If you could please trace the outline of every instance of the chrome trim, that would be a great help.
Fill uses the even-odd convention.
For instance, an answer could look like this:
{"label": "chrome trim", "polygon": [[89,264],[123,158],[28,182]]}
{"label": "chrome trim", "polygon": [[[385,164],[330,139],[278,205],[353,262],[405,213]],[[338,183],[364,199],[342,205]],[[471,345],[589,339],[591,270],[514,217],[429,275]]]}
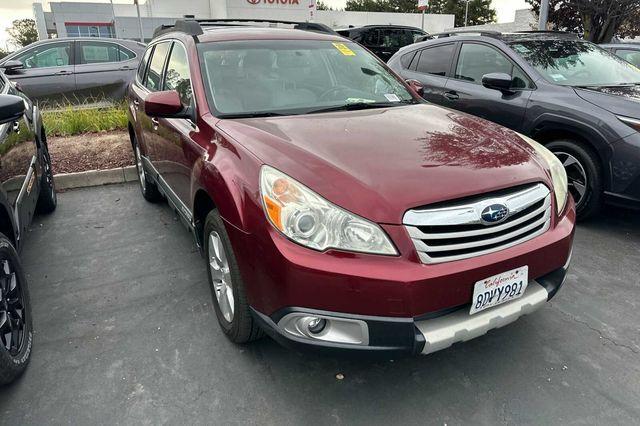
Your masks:
{"label": "chrome trim", "polygon": [[[431,264],[459,260],[478,256],[509,248],[543,234],[550,228],[552,215],[551,192],[546,185],[539,183],[525,189],[499,197],[490,197],[473,202],[455,204],[451,206],[436,208],[415,209],[406,212],[403,219],[405,227],[414,244],[421,262]],[[511,217],[542,201],[544,203],[532,212],[509,222],[504,222],[493,226],[483,223],[481,219],[482,211],[488,206],[495,204],[502,204],[508,207]],[[442,232],[437,231],[438,226],[460,226],[462,225],[484,225],[480,228],[466,231]],[[448,251],[462,251],[467,252],[448,256],[433,256],[436,254]],[[496,247],[484,248],[519,237],[523,237]],[[437,229],[424,232],[418,226],[428,226]],[[463,241],[470,237],[485,237],[477,241]],[[437,245],[436,241],[454,240],[445,245]],[[522,226],[521,225],[537,217],[533,223]],[[509,231],[502,235],[494,235],[505,231]],[[539,227],[537,231],[528,233]],[[462,240],[456,243],[456,239]]]}
{"label": "chrome trim", "polygon": [[551,191],[543,184],[537,184],[531,187],[507,196],[488,198],[472,203],[464,203],[449,207],[430,209],[415,209],[407,211],[403,218],[403,224],[413,226],[432,226],[455,225],[482,224],[480,220],[482,210],[493,204],[503,204],[507,206],[511,215],[516,214],[533,204],[545,198]]}
{"label": "chrome trim", "polygon": [[429,354],[446,348],[458,342],[467,341],[485,334],[490,330],[502,327],[513,322],[522,316],[534,312],[545,304],[548,298],[548,293],[542,285],[533,280],[529,283],[523,296],[517,299],[474,314],[470,316],[468,309],[460,310],[448,315],[437,318],[415,322],[416,326],[425,339],[425,345],[421,354]]}

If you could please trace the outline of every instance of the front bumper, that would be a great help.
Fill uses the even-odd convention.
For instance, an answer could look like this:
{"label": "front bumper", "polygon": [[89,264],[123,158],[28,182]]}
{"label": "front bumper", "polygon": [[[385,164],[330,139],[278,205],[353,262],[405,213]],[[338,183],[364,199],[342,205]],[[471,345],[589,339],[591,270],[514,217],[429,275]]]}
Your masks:
{"label": "front bumper", "polygon": [[[287,308],[268,316],[252,309],[254,317],[271,337],[285,346],[301,349],[311,348],[322,351],[353,353],[371,352],[391,357],[433,353],[446,348],[458,342],[467,341],[485,334],[490,330],[502,327],[513,322],[522,316],[533,312],[540,308],[555,295],[565,280],[571,257],[563,267],[535,280],[531,280],[524,295],[520,298],[469,316],[469,305],[463,305],[447,311],[416,318],[401,318],[354,315],[298,308]],[[348,321],[366,326],[366,338],[356,343],[342,343],[317,339],[292,333],[288,326],[288,318],[296,314],[314,316],[331,321]]]}

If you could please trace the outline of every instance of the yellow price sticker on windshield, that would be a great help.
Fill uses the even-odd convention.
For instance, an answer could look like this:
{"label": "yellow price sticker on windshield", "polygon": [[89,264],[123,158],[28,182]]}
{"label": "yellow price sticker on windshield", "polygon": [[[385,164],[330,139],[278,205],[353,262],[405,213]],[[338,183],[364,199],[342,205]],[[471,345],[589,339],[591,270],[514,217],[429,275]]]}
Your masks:
{"label": "yellow price sticker on windshield", "polygon": [[355,56],[355,52],[354,52],[350,49],[343,43],[332,43],[336,49],[346,56]]}

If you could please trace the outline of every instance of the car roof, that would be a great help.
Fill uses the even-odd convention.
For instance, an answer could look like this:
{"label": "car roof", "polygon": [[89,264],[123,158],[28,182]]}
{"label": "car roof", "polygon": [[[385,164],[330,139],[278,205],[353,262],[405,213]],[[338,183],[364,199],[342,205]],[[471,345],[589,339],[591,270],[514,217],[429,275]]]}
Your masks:
{"label": "car roof", "polygon": [[[231,26],[227,27],[221,27],[205,28],[203,34],[197,36],[197,42],[202,43],[224,41],[275,40],[308,40],[331,41],[346,41],[343,37],[338,35],[295,29],[245,26]],[[185,35],[178,31],[171,31],[162,35],[180,34]]]}

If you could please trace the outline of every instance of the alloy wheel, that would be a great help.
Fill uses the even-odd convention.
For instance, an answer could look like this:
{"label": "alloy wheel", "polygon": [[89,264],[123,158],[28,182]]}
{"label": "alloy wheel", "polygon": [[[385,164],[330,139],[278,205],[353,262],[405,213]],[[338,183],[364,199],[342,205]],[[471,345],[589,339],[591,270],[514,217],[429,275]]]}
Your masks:
{"label": "alloy wheel", "polygon": [[48,152],[46,155],[46,159],[44,167],[44,173],[47,186],[47,190],[49,190],[51,195],[51,199],[55,202],[57,199],[57,195],[55,189],[53,174],[51,166],[51,161]]}
{"label": "alloy wheel", "polygon": [[573,197],[577,207],[580,207],[583,203],[588,186],[588,180],[587,175],[583,166],[575,156],[565,152],[558,151],[554,153],[562,163],[566,171],[568,180],[568,188],[570,193]]}
{"label": "alloy wheel", "polygon": [[135,148],[136,166],[138,173],[139,181],[143,189],[143,191],[146,186],[146,179],[142,161],[141,153],[137,144],[135,144]]}
{"label": "alloy wheel", "polygon": [[13,356],[15,356],[21,351],[24,340],[26,318],[25,317],[24,298],[18,278],[9,260],[4,259],[0,261],[0,344]]}
{"label": "alloy wheel", "polygon": [[221,312],[226,321],[232,322],[234,315],[234,301],[233,288],[228,258],[221,240],[220,236],[216,231],[212,231],[209,236],[208,247],[207,246],[210,271],[214,289],[215,297]]}

